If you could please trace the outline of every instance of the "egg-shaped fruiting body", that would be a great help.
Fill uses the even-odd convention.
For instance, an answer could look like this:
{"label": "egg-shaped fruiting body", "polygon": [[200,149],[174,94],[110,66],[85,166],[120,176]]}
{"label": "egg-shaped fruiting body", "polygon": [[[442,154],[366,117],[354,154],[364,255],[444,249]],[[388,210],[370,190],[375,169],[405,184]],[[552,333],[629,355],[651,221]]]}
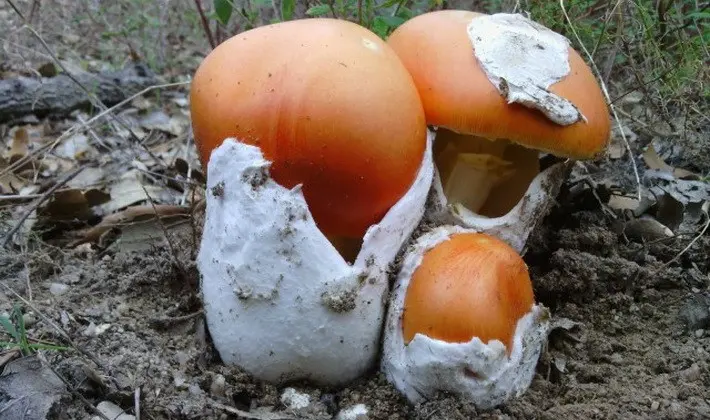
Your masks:
{"label": "egg-shaped fruiting body", "polygon": [[215,346],[224,362],[240,366],[259,379],[278,383],[301,379],[324,385],[340,385],[357,378],[374,365],[379,351],[388,289],[388,268],[422,218],[433,175],[430,136],[417,175],[409,190],[385,215],[380,222],[370,227],[364,236],[362,247],[353,264],[348,264],[315,224],[300,186],[288,190],[270,177],[271,164],[257,147],[229,139],[214,150],[208,169],[205,226],[197,262],[201,277],[201,287],[207,324]]}
{"label": "egg-shaped fruiting body", "polygon": [[419,237],[406,253],[393,290],[387,315],[381,367],[389,381],[413,403],[430,398],[442,391],[453,393],[481,408],[491,408],[523,393],[530,385],[549,327],[550,312],[543,306],[534,303],[527,267],[515,250],[497,238],[458,226],[440,226]]}
{"label": "egg-shaped fruiting body", "polygon": [[318,227],[328,235],[359,238],[374,224],[408,191],[419,169],[426,143],[426,126],[423,108],[411,76],[391,48],[371,31],[348,21],[322,18],[297,20],[267,25],[238,34],[216,47],[203,61],[195,74],[190,93],[191,114],[195,140],[203,165],[207,167],[211,152],[226,138],[233,137],[245,143],[257,146],[271,163],[270,172],[274,180],[287,189],[301,184],[303,193]]}

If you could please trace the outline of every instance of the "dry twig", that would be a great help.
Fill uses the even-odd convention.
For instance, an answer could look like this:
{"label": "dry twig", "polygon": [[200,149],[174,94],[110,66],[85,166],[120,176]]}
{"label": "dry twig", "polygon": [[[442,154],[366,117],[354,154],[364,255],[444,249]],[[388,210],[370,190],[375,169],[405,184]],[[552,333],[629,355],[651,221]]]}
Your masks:
{"label": "dry twig", "polygon": [[638,168],[631,149],[630,144],[624,132],[623,127],[616,111],[615,107],[611,101],[609,93],[606,85],[602,79],[603,75],[601,74],[594,61],[593,58],[581,40],[568,14],[563,0],[559,0],[559,3],[566,20],[571,30],[584,52],[587,56],[599,80],[603,93],[612,112],[619,131],[619,133],[622,138],[629,156],[634,172],[635,178],[637,185],[637,197],[640,201],[642,198],[642,190],[640,177]]}

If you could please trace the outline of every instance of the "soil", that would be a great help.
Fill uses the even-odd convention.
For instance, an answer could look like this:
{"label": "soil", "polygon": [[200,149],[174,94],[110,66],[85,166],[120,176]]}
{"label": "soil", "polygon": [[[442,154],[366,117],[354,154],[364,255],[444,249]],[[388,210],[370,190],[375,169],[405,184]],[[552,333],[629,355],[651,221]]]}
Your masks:
{"label": "soil", "polygon": [[[626,241],[614,225],[614,220],[590,204],[584,193],[573,198],[567,188],[560,194],[559,204],[530,238],[526,259],[530,267],[537,298],[552,310],[555,317],[569,319],[573,328],[554,331],[530,389],[523,396],[489,412],[477,412],[473,406],[448,395],[411,407],[376,371],[344,389],[323,390],[299,383],[291,386],[310,395],[313,403],[296,418],[331,418],[339,409],[365,403],[371,419],[544,418],[564,419],[585,418],[710,418],[710,334],[705,319],[690,314],[709,299],[710,239],[705,235],[675,263],[665,266],[688,242],[676,239],[647,244]],[[140,388],[142,418],[227,418],[221,404],[247,411],[267,406],[282,411],[281,395],[285,389],[255,381],[237,368],[222,365],[210,342],[200,311],[197,271],[192,263],[196,247],[187,228],[174,233],[172,250],[159,244],[140,251],[109,250],[99,254],[84,247],[74,251],[51,249],[35,255],[4,254],[0,279],[17,292],[27,297],[29,276],[34,308],[64,329],[83,353],[72,351],[44,353],[51,363],[91,402],[109,400],[124,408],[132,407],[134,390]],[[28,307],[31,335],[57,344],[65,342],[40,314]],[[77,396],[66,399],[57,418],[87,418],[92,414]],[[50,293],[51,283],[68,285],[63,294]],[[10,296],[4,297],[0,311],[9,311]],[[99,365],[84,355],[92,355]]]}

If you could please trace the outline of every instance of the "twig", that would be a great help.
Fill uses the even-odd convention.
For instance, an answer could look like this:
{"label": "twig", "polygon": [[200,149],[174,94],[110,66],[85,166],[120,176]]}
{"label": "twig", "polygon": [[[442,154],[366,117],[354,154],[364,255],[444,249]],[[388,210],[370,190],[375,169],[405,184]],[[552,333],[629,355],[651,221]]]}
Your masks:
{"label": "twig", "polygon": [[135,389],[134,394],[134,414],[135,420],[140,420],[140,387],[139,387]]}
{"label": "twig", "polygon": [[637,184],[637,196],[640,202],[642,198],[642,190],[640,177],[637,165],[635,160],[628,140],[624,132],[623,127],[613,104],[610,99],[606,84],[602,78],[603,77],[596,65],[591,55],[581,40],[568,14],[564,4],[564,0],[559,0],[560,6],[567,22],[571,30],[582,49],[589,59],[590,63],[598,77],[600,85],[609,107],[613,114],[618,127],[619,133],[623,140],[631,162]]}
{"label": "twig", "polygon": [[212,32],[209,26],[209,23],[207,19],[201,4],[201,0],[194,0],[197,10],[201,20],[202,25],[208,39],[210,45],[213,50],[216,46]]}
{"label": "twig", "polygon": [[11,0],[6,0],[6,1],[19,17],[21,18],[23,22],[26,21],[26,20],[23,14]]}
{"label": "twig", "polygon": [[86,166],[82,166],[75,169],[61,179],[53,186],[49,189],[38,199],[30,207],[23,215],[17,223],[5,237],[2,246],[7,247],[15,234],[21,227],[29,216],[55,192],[61,187],[77,176],[80,172],[84,170]]}

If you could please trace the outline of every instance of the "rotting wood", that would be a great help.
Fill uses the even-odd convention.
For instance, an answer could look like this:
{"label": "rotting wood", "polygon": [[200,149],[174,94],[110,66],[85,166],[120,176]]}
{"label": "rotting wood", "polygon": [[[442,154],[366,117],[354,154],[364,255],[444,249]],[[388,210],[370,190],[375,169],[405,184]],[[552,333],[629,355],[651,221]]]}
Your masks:
{"label": "rotting wood", "polygon": [[[65,116],[75,110],[90,107],[91,103],[90,99],[84,91],[66,74],[62,74],[49,78],[38,78],[22,76],[10,79],[0,80],[0,123],[6,123],[28,115],[34,115],[41,118],[48,116]],[[95,73],[85,72],[72,72],[73,77],[107,106],[113,105],[151,86],[161,83],[160,79],[145,64],[133,63],[119,70]]]}

